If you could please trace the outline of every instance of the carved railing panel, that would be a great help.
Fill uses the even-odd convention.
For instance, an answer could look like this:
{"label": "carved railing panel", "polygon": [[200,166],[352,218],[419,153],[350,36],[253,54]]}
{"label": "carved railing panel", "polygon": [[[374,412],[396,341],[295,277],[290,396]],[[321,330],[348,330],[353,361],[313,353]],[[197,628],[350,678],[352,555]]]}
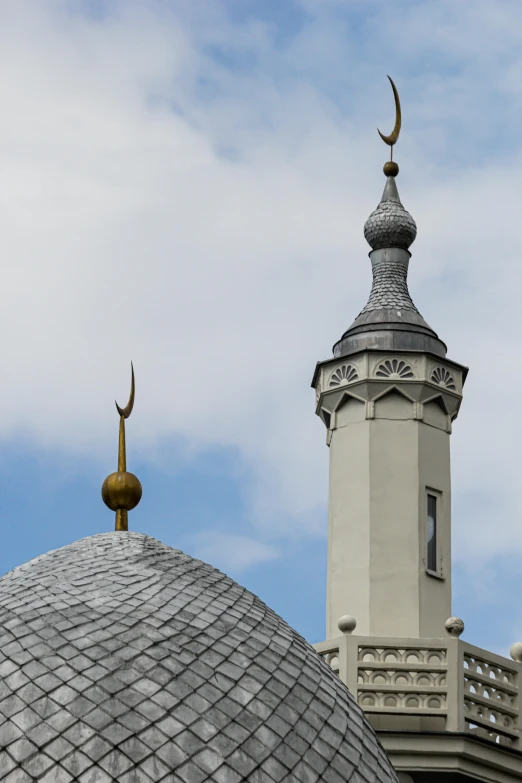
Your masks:
{"label": "carved railing panel", "polygon": [[447,657],[445,648],[432,649],[428,647],[406,646],[379,646],[359,645],[358,650],[358,675],[357,692],[359,704],[368,712],[394,712],[412,714],[442,714],[447,708]]}
{"label": "carved railing panel", "polygon": [[495,743],[520,749],[519,692],[521,665],[456,639],[427,640],[379,639],[346,635],[328,643],[322,643],[315,646],[318,652],[348,686],[363,709],[370,713],[442,716],[446,721],[446,729],[477,735]]}
{"label": "carved railing panel", "polygon": [[474,648],[465,648],[463,657],[464,675],[464,717],[467,731],[503,745],[512,746],[519,736],[519,675],[515,665],[511,666],[507,662],[501,663],[499,657],[486,654],[481,654]]}

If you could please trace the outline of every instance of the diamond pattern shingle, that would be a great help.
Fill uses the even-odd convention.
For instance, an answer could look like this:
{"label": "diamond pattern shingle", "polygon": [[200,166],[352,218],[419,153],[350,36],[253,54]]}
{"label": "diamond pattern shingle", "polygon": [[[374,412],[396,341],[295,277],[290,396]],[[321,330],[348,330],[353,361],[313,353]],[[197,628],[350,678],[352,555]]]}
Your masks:
{"label": "diamond pattern shingle", "polygon": [[0,578],[0,782],[70,783],[224,782],[291,783],[350,779],[353,773],[361,783],[395,782],[395,775],[380,745],[350,694],[310,646],[255,596],[213,568],[142,534],[117,532],[90,537],[33,560]]}
{"label": "diamond pattern shingle", "polygon": [[359,314],[357,318],[368,312],[382,309],[419,312],[412,300],[408,289],[407,276],[408,268],[404,263],[385,258],[383,260],[372,265],[373,280],[372,287],[368,302]]}

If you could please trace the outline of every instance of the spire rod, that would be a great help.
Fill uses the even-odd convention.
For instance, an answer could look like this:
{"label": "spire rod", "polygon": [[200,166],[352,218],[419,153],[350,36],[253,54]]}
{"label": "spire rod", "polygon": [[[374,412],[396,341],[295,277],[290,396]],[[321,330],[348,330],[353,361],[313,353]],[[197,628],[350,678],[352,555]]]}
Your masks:
{"label": "spire rod", "polygon": [[396,177],[399,171],[398,164],[393,161],[393,147],[397,142],[400,132],[402,123],[402,119],[400,101],[397,89],[391,77],[387,75],[392,87],[395,103],[396,115],[395,124],[391,134],[385,135],[377,128],[378,132],[381,138],[386,144],[390,146],[390,161],[386,162],[383,169],[386,176]]}
{"label": "spire rod", "polygon": [[120,417],[119,434],[118,463],[118,471],[109,475],[105,480],[102,486],[102,499],[109,508],[116,512],[115,531],[128,531],[128,511],[136,507],[142,497],[142,489],[141,484],[137,477],[126,470],[126,456],[125,419],[129,418],[134,406],[135,390],[135,379],[133,366],[131,361],[131,389],[128,403],[123,409],[115,402]]}

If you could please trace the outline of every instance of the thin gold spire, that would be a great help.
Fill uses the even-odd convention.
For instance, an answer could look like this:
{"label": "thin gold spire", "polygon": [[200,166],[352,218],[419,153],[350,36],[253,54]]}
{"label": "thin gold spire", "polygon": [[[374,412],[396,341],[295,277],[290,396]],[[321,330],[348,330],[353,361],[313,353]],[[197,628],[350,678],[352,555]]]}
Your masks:
{"label": "thin gold spire", "polygon": [[394,96],[396,112],[395,124],[393,130],[390,135],[383,135],[379,129],[377,129],[381,138],[386,144],[390,146],[390,160],[384,166],[384,172],[386,176],[397,176],[399,169],[398,165],[393,160],[393,147],[396,143],[400,133],[402,121],[400,101],[397,89],[393,81],[389,75],[388,78],[391,84]]}
{"label": "thin gold spire", "polygon": [[136,507],[142,497],[142,489],[141,484],[137,477],[126,470],[125,420],[130,416],[134,405],[135,391],[135,380],[133,366],[131,361],[131,390],[129,400],[125,408],[121,408],[116,401],[116,407],[120,416],[118,462],[118,471],[109,475],[105,480],[102,486],[102,499],[109,508],[116,512],[115,531],[128,531],[128,511]]}

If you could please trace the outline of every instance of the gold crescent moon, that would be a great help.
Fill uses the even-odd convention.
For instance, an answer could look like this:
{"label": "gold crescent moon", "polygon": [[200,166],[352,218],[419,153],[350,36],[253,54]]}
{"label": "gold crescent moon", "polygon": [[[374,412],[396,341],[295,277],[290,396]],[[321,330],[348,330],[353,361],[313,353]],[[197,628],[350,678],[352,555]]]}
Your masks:
{"label": "gold crescent moon", "polygon": [[394,83],[390,76],[387,76],[391,84],[394,96],[396,109],[396,117],[394,129],[391,134],[387,136],[382,134],[378,128],[378,133],[383,141],[390,146],[392,146],[397,142],[401,128],[401,107],[398,92]]}
{"label": "gold crescent moon", "polygon": [[130,416],[133,408],[135,395],[135,382],[133,366],[131,361],[131,388],[129,400],[125,408],[121,408],[115,400],[117,410],[120,415],[126,419]]}

